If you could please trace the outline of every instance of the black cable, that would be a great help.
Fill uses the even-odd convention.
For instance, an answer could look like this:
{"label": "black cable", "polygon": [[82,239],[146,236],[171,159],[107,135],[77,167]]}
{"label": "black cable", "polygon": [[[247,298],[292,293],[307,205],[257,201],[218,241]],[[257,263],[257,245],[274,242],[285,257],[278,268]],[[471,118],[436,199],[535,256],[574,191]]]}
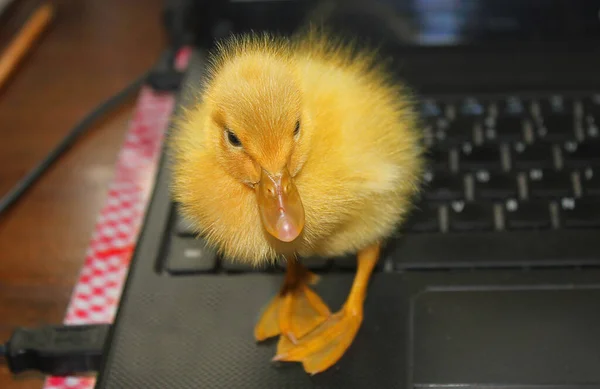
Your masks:
{"label": "black cable", "polygon": [[4,357],[6,353],[6,345],[2,344],[0,344],[0,357]]}
{"label": "black cable", "polygon": [[71,147],[78,137],[84,133],[91,125],[97,119],[118,105],[131,93],[143,85],[148,76],[149,71],[135,80],[118,93],[110,97],[97,107],[79,122],[61,142],[57,147],[53,150],[35,167],[22,179],[4,196],[0,200],[0,215],[16,202],[61,155]]}

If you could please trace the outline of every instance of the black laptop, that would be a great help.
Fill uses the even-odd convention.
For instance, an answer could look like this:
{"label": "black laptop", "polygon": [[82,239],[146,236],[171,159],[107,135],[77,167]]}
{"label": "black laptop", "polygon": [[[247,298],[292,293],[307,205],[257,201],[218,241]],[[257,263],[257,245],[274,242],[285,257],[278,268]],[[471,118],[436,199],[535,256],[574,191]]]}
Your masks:
{"label": "black laptop", "polygon": [[[153,195],[97,382],[97,389],[236,388],[600,388],[600,2],[589,0],[467,0],[249,1],[197,2],[192,19],[201,32],[179,95],[179,109],[189,102],[190,92],[201,85],[207,52],[214,40],[231,32],[266,30],[289,34],[308,19],[317,18],[380,43],[392,58],[395,71],[419,94],[430,159],[426,193],[409,221],[388,244],[370,284],[365,304],[364,321],[352,346],[335,366],[316,376],[308,376],[299,364],[270,363],[277,343],[256,344],[252,332],[260,310],[279,289],[284,272],[279,267],[256,270],[221,260],[190,232],[169,195],[169,167],[167,157],[162,159]],[[323,277],[316,290],[335,311],[347,295],[356,267],[355,258],[334,258],[327,261],[307,261],[308,266]]]}

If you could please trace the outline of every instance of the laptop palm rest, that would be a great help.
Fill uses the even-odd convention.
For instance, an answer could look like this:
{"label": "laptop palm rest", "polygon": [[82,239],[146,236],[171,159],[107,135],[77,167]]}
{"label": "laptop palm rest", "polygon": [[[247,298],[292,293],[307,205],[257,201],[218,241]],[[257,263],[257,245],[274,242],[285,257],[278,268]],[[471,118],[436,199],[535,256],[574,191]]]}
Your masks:
{"label": "laptop palm rest", "polygon": [[564,285],[562,287],[538,286],[534,289],[516,286],[502,289],[477,290],[473,287],[468,289],[448,289],[428,290],[413,296],[411,304],[412,324],[412,343],[410,347],[413,361],[412,380],[416,387],[469,387],[520,388],[577,387],[573,384],[600,383],[600,290]]}

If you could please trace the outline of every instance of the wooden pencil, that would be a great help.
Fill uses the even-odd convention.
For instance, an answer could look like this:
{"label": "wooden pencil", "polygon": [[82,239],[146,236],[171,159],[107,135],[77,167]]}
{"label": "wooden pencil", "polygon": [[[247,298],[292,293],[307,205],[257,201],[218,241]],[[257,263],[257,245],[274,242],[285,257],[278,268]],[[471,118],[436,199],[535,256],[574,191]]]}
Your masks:
{"label": "wooden pencil", "polygon": [[38,39],[43,31],[47,28],[53,17],[54,13],[54,8],[50,3],[45,3],[36,9],[16,35],[7,48],[0,56],[0,89],[7,82],[10,76],[15,70],[20,62]]}

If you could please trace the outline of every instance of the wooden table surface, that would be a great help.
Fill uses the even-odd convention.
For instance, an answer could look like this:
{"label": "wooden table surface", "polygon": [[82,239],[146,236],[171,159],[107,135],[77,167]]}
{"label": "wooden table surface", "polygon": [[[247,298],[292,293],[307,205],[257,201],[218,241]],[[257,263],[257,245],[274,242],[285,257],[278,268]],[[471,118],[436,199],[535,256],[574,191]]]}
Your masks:
{"label": "wooden table surface", "polygon": [[[162,0],[58,0],[55,18],[48,30],[5,87],[0,90],[0,193],[4,194],[33,166],[51,150],[84,115],[154,64],[166,42],[161,19]],[[127,127],[135,100],[133,95],[129,102],[102,120],[67,153],[12,210],[0,217],[0,341],[7,339],[14,327],[61,323],[71,292],[83,262],[96,219],[106,197],[107,186],[113,175],[113,167]],[[0,363],[0,389],[41,388],[43,380],[39,378],[14,380]]]}

